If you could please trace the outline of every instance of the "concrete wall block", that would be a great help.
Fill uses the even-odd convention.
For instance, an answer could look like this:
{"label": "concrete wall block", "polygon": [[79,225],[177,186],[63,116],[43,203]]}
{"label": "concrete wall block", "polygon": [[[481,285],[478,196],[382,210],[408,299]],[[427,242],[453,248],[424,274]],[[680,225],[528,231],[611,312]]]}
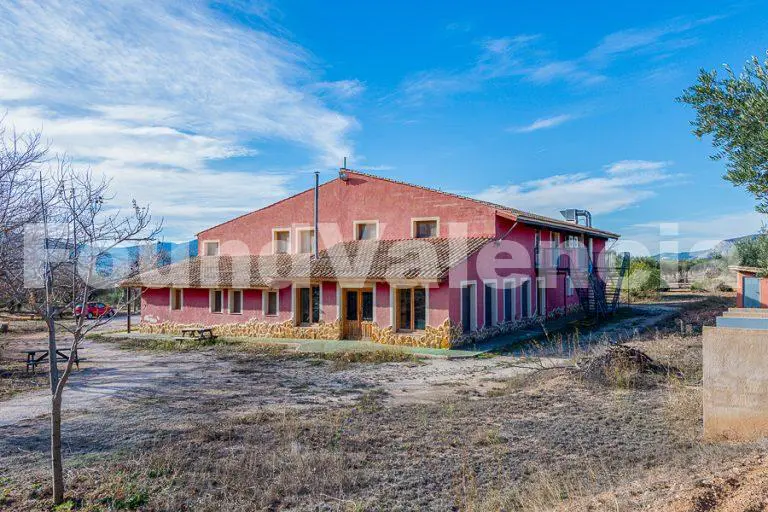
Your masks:
{"label": "concrete wall block", "polygon": [[704,327],[703,336],[703,386],[704,433],[706,438],[719,439],[750,440],[768,436],[768,331],[722,327]]}

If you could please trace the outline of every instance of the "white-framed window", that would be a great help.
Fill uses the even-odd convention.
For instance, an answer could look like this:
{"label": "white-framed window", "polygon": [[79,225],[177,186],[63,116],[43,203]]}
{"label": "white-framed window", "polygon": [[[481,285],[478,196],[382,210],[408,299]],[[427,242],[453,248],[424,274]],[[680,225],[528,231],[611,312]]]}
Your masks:
{"label": "white-framed window", "polygon": [[513,321],[516,317],[516,294],[517,290],[515,286],[515,282],[514,278],[510,278],[503,281],[503,317],[505,322]]}
{"label": "white-framed window", "polygon": [[566,295],[569,297],[573,296],[574,290],[573,281],[570,275],[566,275],[565,281],[566,280],[565,286],[566,284]]}
{"label": "white-framed window", "polygon": [[536,279],[537,287],[536,293],[537,299],[537,315],[542,316],[546,316],[547,311],[546,292],[546,277],[540,277]]}
{"label": "white-framed window", "polygon": [[223,313],[223,290],[218,289],[216,290],[210,290],[209,299],[209,305],[211,313]]}
{"label": "white-framed window", "polygon": [[462,281],[460,285],[460,301],[461,321],[464,332],[469,332],[477,329],[477,285],[476,281]]}
{"label": "white-framed window", "polygon": [[552,262],[555,267],[559,264],[560,248],[561,238],[561,234],[558,232],[551,232],[552,247],[552,256],[553,260]]}
{"label": "white-framed window", "polygon": [[203,241],[203,256],[219,256],[219,241]]}
{"label": "white-framed window", "polygon": [[439,217],[427,217],[423,218],[411,218],[411,234],[412,238],[433,238],[441,236],[440,235]]}
{"label": "white-framed window", "polygon": [[353,221],[354,237],[355,240],[375,240],[379,238],[379,224],[378,220],[370,220],[366,221]]}
{"label": "white-framed window", "polygon": [[301,254],[312,254],[314,251],[315,233],[314,228],[297,228],[297,244],[296,253]]}
{"label": "white-framed window", "polygon": [[230,314],[242,314],[243,310],[243,291],[241,290],[234,289],[229,291],[228,308]]}
{"label": "white-framed window", "polygon": [[530,277],[525,277],[521,279],[520,287],[521,307],[521,318],[527,318],[532,317],[534,313],[532,306],[532,290]]}
{"label": "white-framed window", "polygon": [[170,309],[173,311],[179,311],[183,310],[183,289],[177,288],[170,288]]}
{"label": "white-framed window", "polygon": [[279,313],[279,294],[277,290],[264,290],[262,295],[263,301],[263,310],[265,316],[277,316]]}
{"label": "white-framed window", "polygon": [[489,327],[498,324],[498,293],[497,282],[494,280],[485,280],[483,283],[484,317],[484,327]]}
{"label": "white-framed window", "polygon": [[273,254],[288,254],[290,251],[290,229],[275,228],[272,230]]}

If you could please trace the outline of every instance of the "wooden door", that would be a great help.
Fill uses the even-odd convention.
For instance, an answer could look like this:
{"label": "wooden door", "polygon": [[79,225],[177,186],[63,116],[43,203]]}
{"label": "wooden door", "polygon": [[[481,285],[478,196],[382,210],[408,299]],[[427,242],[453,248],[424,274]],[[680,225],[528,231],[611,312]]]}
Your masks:
{"label": "wooden door", "polygon": [[343,338],[357,340],[370,338],[371,332],[371,325],[373,321],[373,292],[371,288],[365,289],[344,289],[342,295],[343,319]]}

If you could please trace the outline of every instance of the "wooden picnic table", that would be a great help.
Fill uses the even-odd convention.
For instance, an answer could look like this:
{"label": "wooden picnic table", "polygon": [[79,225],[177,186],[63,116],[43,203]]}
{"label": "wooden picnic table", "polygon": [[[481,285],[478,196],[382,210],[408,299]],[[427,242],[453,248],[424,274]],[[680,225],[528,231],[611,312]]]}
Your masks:
{"label": "wooden picnic table", "polygon": [[178,341],[182,341],[188,339],[192,339],[203,340],[208,339],[212,340],[217,337],[213,334],[213,328],[185,328],[181,330],[181,336],[174,338]]}
{"label": "wooden picnic table", "polygon": [[[31,349],[23,351],[27,355],[26,362],[26,372],[29,372],[30,367],[34,373],[37,365],[43,363],[48,360],[49,352],[48,348],[42,348],[38,349]],[[71,349],[67,348],[60,348],[56,350],[57,362],[68,362],[70,358]],[[74,355],[74,361],[78,370],[79,370],[79,357],[76,351]]]}

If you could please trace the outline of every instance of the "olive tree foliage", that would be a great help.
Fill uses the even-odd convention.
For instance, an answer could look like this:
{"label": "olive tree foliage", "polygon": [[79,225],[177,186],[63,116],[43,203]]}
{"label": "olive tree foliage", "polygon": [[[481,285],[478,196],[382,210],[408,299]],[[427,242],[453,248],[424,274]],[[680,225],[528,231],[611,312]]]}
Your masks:
{"label": "olive tree foliage", "polygon": [[762,233],[760,235],[740,241],[736,244],[735,252],[738,265],[744,266],[755,267],[768,271],[768,235]]}
{"label": "olive tree foliage", "polygon": [[[85,321],[85,314],[73,321],[68,315],[77,304],[86,304],[97,288],[114,288],[124,275],[100,275],[96,264],[116,246],[127,243],[136,244],[153,240],[160,230],[160,225],[154,225],[148,209],[140,207],[135,201],[127,212],[110,206],[109,182],[87,170],[77,170],[68,158],[50,158],[48,147],[42,143],[40,133],[17,134],[4,128],[0,124],[0,242],[0,304],[23,308],[40,316],[48,326],[49,375],[51,399],[51,461],[54,504],[64,502],[64,490],[61,427],[63,394],[73,370],[75,357],[70,357],[62,369],[58,366],[56,352],[63,345],[75,355],[89,332],[108,322],[110,318],[99,318],[94,321]],[[116,304],[114,309],[121,310],[127,304]],[[63,330],[67,339],[56,339]]]}
{"label": "olive tree foliage", "polygon": [[737,186],[745,187],[757,200],[757,211],[768,214],[768,60],[762,62],[754,56],[745,66],[743,72],[737,75],[726,65],[722,75],[714,71],[700,70],[697,82],[686,90],[678,100],[693,107],[697,116],[692,122],[694,134],[699,137],[710,135],[715,149],[712,159],[725,161],[727,171],[724,178]]}

